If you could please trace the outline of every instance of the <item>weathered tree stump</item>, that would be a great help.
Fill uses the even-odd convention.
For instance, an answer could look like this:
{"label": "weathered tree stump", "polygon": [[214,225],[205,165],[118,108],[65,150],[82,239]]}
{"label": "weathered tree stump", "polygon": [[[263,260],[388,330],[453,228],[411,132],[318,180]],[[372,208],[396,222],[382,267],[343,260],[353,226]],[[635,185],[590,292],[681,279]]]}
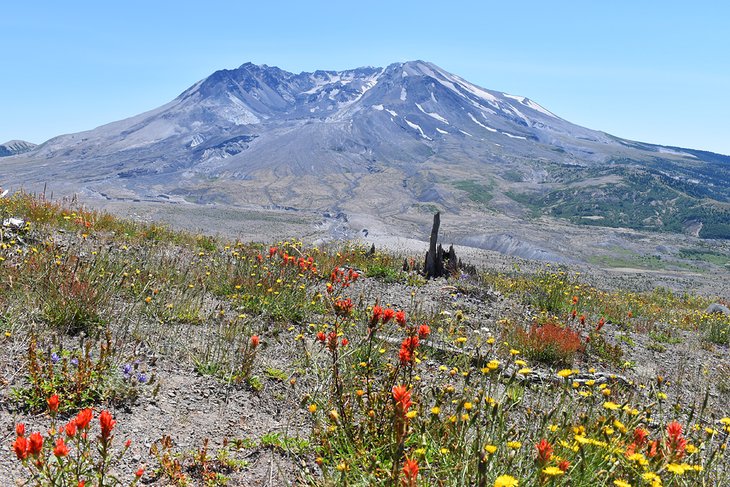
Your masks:
{"label": "weathered tree stump", "polygon": [[426,253],[424,267],[424,274],[426,278],[448,277],[458,271],[459,262],[452,244],[446,253],[441,244],[437,245],[439,226],[440,228],[440,213],[437,212],[434,217],[429,244],[429,249]]}

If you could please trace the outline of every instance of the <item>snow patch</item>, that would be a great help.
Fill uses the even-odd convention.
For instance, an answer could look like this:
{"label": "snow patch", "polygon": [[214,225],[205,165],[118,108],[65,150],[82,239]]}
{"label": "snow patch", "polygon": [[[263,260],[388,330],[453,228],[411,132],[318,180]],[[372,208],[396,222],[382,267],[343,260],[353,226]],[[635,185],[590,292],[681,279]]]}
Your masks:
{"label": "snow patch", "polygon": [[438,114],[434,112],[428,112],[424,110],[420,104],[416,103],[416,107],[422,112],[427,115],[439,121],[448,125],[450,123],[445,118]]}
{"label": "snow patch", "polygon": [[398,116],[397,112],[393,111],[395,110],[385,109],[385,111],[389,113],[391,116],[396,117]]}
{"label": "snow patch", "polygon": [[472,113],[468,112],[468,115],[471,119],[475,123],[489,131],[494,133],[498,132],[497,130],[486,125],[477,120]]}
{"label": "snow patch", "polygon": [[438,132],[442,134],[446,134],[450,133],[437,127],[436,130]]}
{"label": "snow patch", "polygon": [[458,130],[462,133],[470,137],[473,137],[472,134],[469,133],[465,131],[461,130]]}
{"label": "snow patch", "polygon": [[198,134],[195,134],[192,139],[190,143],[190,148],[193,148],[199,145],[205,141],[205,139],[202,135]]}
{"label": "snow patch", "polygon": [[517,101],[521,104],[550,117],[555,118],[560,118],[555,115],[543,107],[529,99],[525,97],[512,95],[504,93],[503,94],[505,97],[513,99]]}
{"label": "snow patch", "polygon": [[419,132],[421,137],[428,140],[432,140],[430,137],[426,136],[421,127],[417,124],[413,123],[406,119],[404,119],[409,126]]}
{"label": "snow patch", "polygon": [[506,93],[502,93],[505,97],[513,99],[521,103],[524,103],[525,101],[525,97],[512,95]]}
{"label": "snow patch", "polygon": [[384,106],[381,104],[377,104],[379,105],[372,105],[372,108],[378,111],[382,111],[384,110]]}
{"label": "snow patch", "polygon": [[527,140],[526,137],[522,136],[515,135],[505,132],[501,132],[502,134],[515,139]]}
{"label": "snow patch", "polygon": [[400,99],[402,101],[406,101],[407,97],[407,93],[405,87],[403,87],[401,88]]}
{"label": "snow patch", "polygon": [[684,156],[684,157],[697,158],[695,155],[688,153],[671,149],[663,147],[659,147],[658,152],[661,153]]}

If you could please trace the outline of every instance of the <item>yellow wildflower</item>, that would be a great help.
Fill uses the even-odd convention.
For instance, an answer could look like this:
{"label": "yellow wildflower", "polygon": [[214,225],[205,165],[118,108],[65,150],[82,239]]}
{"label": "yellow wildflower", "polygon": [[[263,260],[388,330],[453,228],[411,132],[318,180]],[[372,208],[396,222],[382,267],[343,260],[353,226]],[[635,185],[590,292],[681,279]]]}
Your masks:
{"label": "yellow wildflower", "polygon": [[517,479],[509,475],[501,475],[495,480],[494,487],[518,487],[519,483]]}
{"label": "yellow wildflower", "polygon": [[555,466],[550,466],[543,469],[542,473],[548,476],[556,476],[563,475],[564,473],[561,469]]}

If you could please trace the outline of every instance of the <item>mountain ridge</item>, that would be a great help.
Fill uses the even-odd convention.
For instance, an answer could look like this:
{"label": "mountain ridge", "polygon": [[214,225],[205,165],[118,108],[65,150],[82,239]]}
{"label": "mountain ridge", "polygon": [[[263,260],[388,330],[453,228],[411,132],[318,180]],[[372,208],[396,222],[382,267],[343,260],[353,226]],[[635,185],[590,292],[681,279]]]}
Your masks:
{"label": "mountain ridge", "polygon": [[[415,220],[423,220],[428,212],[441,209],[477,217],[485,212],[503,213],[516,218],[555,217],[583,225],[627,226],[635,229],[693,233],[697,227],[714,237],[730,238],[730,227],[723,227],[730,199],[730,157],[701,151],[635,142],[573,124],[526,97],[485,89],[426,61],[411,61],[383,67],[365,67],[348,70],[292,73],[275,67],[245,63],[233,70],[219,70],[197,82],[168,103],[150,111],[88,131],[55,137],[17,159],[11,174],[26,185],[51,180],[64,192],[73,190],[89,197],[170,200],[212,204],[283,206],[322,212],[369,213],[381,219],[409,213]],[[624,207],[614,210],[625,196],[643,209],[636,218]],[[383,199],[382,192],[398,194]]]}

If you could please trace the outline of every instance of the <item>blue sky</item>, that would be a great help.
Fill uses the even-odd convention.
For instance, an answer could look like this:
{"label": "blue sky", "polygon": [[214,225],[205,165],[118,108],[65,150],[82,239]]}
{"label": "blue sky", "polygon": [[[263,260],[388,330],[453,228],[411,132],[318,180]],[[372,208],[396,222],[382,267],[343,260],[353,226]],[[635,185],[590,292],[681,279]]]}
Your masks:
{"label": "blue sky", "polygon": [[84,130],[160,106],[217,69],[234,68],[248,61],[277,66],[293,72],[349,68],[418,59],[430,61],[480,86],[529,97],[568,121],[630,139],[730,154],[730,36],[730,7],[719,1],[587,1],[459,2],[399,1],[343,2],[153,1],[96,2],[6,1],[0,19],[0,142],[18,138],[38,143],[56,135]]}

